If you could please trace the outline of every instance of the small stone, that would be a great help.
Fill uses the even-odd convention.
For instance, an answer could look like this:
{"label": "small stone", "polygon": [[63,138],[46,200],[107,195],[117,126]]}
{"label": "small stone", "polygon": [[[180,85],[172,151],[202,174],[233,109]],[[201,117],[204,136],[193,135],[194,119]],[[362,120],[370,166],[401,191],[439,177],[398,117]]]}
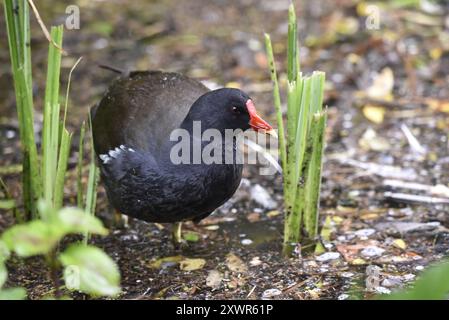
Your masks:
{"label": "small stone", "polygon": [[359,237],[368,237],[375,233],[375,229],[368,228],[366,229],[361,229],[354,232],[355,235]]}
{"label": "small stone", "polygon": [[258,256],[257,256],[253,258],[251,258],[253,259],[249,262],[250,266],[257,266],[261,264],[262,264],[262,262]]}
{"label": "small stone", "polygon": [[219,287],[223,279],[223,276],[219,271],[215,270],[210,270],[206,279],[206,285],[209,287],[214,288],[214,289]]}
{"label": "small stone", "polygon": [[402,279],[407,282],[414,280],[416,276],[413,274],[406,274],[402,276]]}
{"label": "small stone", "polygon": [[316,258],[317,261],[324,262],[332,260],[335,260],[339,258],[340,257],[340,253],[338,252],[326,252],[317,257]]}
{"label": "small stone", "polygon": [[242,241],[241,239],[241,244],[244,245],[250,245],[254,242],[250,239],[243,239]]}
{"label": "small stone", "polygon": [[382,255],[385,251],[384,249],[374,246],[368,246],[361,251],[361,255],[365,257],[373,257]]}
{"label": "small stone", "polygon": [[121,240],[126,241],[138,241],[139,239],[138,235],[134,234],[128,234],[121,236]]}
{"label": "small stone", "polygon": [[320,266],[319,272],[322,273],[327,273],[329,270],[327,266],[322,266],[321,268]]}
{"label": "small stone", "polygon": [[341,277],[348,278],[350,278],[354,276],[354,273],[348,272],[343,272],[341,275]]}
{"label": "small stone", "polygon": [[339,295],[337,299],[340,300],[346,300],[350,297],[349,296],[348,294],[343,294]]}
{"label": "small stone", "polygon": [[282,294],[282,291],[278,289],[268,289],[264,291],[262,295],[262,299],[269,299],[278,296]]}
{"label": "small stone", "polygon": [[390,294],[391,292],[391,290],[387,288],[380,286],[379,286],[375,288],[375,291],[380,294]]}
{"label": "small stone", "polygon": [[384,287],[390,288],[397,287],[402,285],[402,282],[400,277],[390,277],[385,279],[384,279],[381,284]]}
{"label": "small stone", "polygon": [[420,271],[424,270],[424,266],[420,265],[417,265],[415,268],[415,270]]}

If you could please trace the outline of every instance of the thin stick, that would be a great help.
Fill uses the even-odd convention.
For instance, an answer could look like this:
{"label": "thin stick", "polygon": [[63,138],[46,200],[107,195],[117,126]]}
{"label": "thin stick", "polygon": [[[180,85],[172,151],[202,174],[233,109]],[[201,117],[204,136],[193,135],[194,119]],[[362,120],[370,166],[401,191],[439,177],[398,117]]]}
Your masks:
{"label": "thin stick", "polygon": [[63,55],[67,55],[67,52],[52,39],[49,32],[40,16],[40,15],[33,1],[34,0],[28,0],[28,2],[32,9],[36,17],[37,21],[41,28],[44,34],[48,41],[54,45],[54,46],[60,50]]}
{"label": "thin stick", "polygon": [[74,70],[81,61],[83,58],[81,55],[72,67],[69,73],[68,82],[66,90],[65,105],[64,115],[63,122],[63,126],[65,127],[67,113],[69,96],[71,81],[72,74]]}

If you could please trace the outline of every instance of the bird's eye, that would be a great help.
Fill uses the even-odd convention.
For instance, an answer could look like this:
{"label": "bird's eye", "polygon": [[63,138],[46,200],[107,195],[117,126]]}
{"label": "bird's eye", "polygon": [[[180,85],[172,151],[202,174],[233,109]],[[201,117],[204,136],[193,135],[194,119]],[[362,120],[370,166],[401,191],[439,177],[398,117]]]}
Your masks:
{"label": "bird's eye", "polygon": [[232,108],[232,112],[236,114],[239,114],[240,112],[238,108],[234,106]]}

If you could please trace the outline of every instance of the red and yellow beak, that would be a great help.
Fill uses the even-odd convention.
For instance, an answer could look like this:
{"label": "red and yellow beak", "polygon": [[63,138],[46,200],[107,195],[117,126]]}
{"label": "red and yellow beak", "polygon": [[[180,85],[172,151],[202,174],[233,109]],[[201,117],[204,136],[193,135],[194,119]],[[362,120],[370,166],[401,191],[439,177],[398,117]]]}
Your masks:
{"label": "red and yellow beak", "polygon": [[250,116],[250,121],[249,123],[252,129],[259,132],[259,131],[267,134],[272,136],[276,138],[278,137],[276,131],[272,128],[273,127],[264,120],[257,114],[255,106],[252,100],[250,98],[246,103],[247,109]]}

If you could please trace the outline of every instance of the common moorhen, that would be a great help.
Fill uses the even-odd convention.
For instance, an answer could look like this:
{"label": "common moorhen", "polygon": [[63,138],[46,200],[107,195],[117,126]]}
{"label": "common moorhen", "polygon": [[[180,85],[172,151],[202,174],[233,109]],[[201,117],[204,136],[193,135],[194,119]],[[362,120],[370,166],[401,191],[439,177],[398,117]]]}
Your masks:
{"label": "common moorhen", "polygon": [[[181,128],[192,134],[194,120],[201,122],[201,132],[211,128],[219,130],[224,136],[225,129],[255,130],[273,134],[273,128],[257,114],[253,103],[247,94],[238,89],[224,88],[211,91],[199,82],[177,73],[169,73],[158,71],[136,71],[120,77],[112,84],[100,102],[92,111],[92,124],[94,145],[108,197],[114,208],[121,213],[148,222],[176,222],[173,237],[175,242],[181,242],[181,222],[187,220],[199,221],[209,215],[233,195],[240,183],[242,174],[242,165],[235,162],[226,164],[212,163],[173,163],[170,154],[175,142],[169,140],[174,129]],[[223,139],[223,149],[236,149],[236,138],[230,140]],[[201,142],[201,149],[206,145]]]}

